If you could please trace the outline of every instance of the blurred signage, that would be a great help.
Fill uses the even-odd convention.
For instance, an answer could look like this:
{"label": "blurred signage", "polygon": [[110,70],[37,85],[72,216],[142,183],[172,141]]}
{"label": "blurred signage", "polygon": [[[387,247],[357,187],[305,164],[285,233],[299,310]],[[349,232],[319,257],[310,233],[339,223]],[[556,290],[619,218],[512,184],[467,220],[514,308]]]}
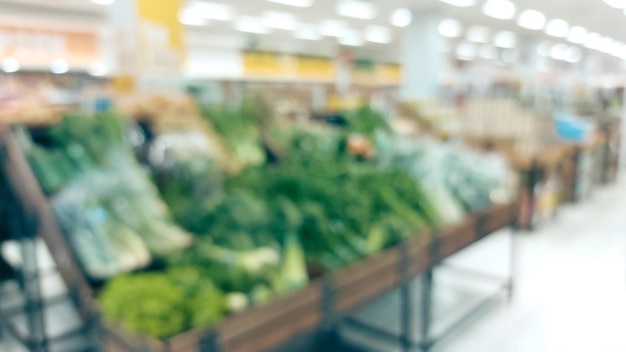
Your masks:
{"label": "blurred signage", "polygon": [[64,60],[70,67],[75,66],[86,67],[99,59],[99,45],[97,36],[93,33],[34,29],[0,25],[0,58],[15,58],[22,67],[48,67],[56,60]]}
{"label": "blurred signage", "polygon": [[372,61],[368,60],[355,60],[352,65],[351,72],[351,83],[359,85],[365,85],[372,86],[376,84],[376,65]]}
{"label": "blurred signage", "polygon": [[243,53],[243,70],[245,77],[254,78],[297,80],[332,81],[335,79],[335,66],[333,61],[328,58],[315,56],[295,55],[255,51],[248,51]]}
{"label": "blurred signage", "polygon": [[298,56],[296,60],[296,78],[306,80],[310,80],[333,81],[336,76],[336,70],[334,62],[331,59],[323,57],[307,56]]}
{"label": "blurred signage", "polygon": [[185,56],[184,29],[178,18],[178,14],[181,7],[181,0],[159,0],[157,5],[154,0],[136,0],[139,19],[138,28],[138,51],[140,68],[143,73],[175,74],[180,72]]}
{"label": "blurred signage", "polygon": [[377,82],[380,84],[389,85],[393,85],[400,84],[402,80],[402,73],[401,66],[397,64],[379,64],[377,67]]}

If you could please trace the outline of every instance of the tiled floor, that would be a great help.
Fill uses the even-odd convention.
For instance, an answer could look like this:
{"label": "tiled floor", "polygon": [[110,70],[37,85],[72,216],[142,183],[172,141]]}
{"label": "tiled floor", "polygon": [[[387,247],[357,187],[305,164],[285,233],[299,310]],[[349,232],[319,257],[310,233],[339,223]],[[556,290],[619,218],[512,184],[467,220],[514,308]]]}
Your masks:
{"label": "tiled floor", "polygon": [[[476,319],[463,326],[432,350],[440,352],[626,352],[626,183],[595,191],[591,198],[579,204],[563,208],[556,220],[545,224],[536,232],[518,234],[517,277],[514,300],[509,304],[503,299]],[[489,291],[489,285],[476,285],[476,279],[442,272],[439,276],[440,283],[435,294],[435,315],[441,321],[456,314],[480,291]],[[503,230],[451,259],[452,263],[495,273],[507,273],[510,234]],[[357,315],[389,330],[398,330],[398,309],[397,294],[391,294]],[[370,336],[344,328],[344,336],[381,351],[398,351],[398,347],[376,341]]]}

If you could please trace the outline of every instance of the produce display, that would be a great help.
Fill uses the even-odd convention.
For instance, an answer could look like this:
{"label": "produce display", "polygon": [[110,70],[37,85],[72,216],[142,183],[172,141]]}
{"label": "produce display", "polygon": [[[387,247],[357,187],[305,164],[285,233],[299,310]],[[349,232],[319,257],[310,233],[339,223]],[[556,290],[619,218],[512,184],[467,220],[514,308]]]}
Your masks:
{"label": "produce display", "polygon": [[460,221],[465,214],[488,207],[506,183],[505,166],[494,160],[429,140],[418,140],[393,134],[386,118],[366,106],[345,113],[345,122],[339,126],[312,123],[300,124],[275,119],[268,103],[252,98],[235,107],[201,107],[202,115],[218,134],[203,136],[216,144],[225,145],[238,168],[227,167],[205,151],[157,138],[149,147],[169,157],[148,160],[148,169],[139,164],[129,141],[128,132],[128,123],[111,113],[92,116],[68,116],[60,123],[38,134],[21,132],[22,145],[44,190],[50,195],[54,210],[87,273],[93,278],[108,279],[99,296],[104,315],[110,322],[120,323],[130,331],[164,339],[192,328],[217,324],[223,317],[255,305],[262,305],[277,297],[306,286],[311,278],[352,264],[432,228]]}

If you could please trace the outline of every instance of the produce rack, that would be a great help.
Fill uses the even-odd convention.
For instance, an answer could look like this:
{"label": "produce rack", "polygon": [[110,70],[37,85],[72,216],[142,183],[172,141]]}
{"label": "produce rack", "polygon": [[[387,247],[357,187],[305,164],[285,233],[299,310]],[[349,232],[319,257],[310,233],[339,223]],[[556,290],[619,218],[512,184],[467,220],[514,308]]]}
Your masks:
{"label": "produce rack", "polygon": [[[83,274],[76,265],[72,254],[55,221],[48,202],[41,192],[35,178],[8,127],[0,125],[0,184],[0,203],[9,207],[9,226],[11,238],[19,244],[21,263],[17,276],[22,298],[0,308],[0,331],[4,328],[11,336],[15,340],[30,351],[48,351],[68,345],[77,346],[88,351],[93,348],[89,340],[78,343],[72,340],[78,336],[93,336],[94,327],[92,319],[94,315],[92,298]],[[46,322],[46,311],[58,305],[66,304],[69,300],[77,309],[83,323],[80,327],[66,330],[55,336],[50,336]],[[41,285],[42,281],[57,274],[61,276],[67,287],[67,291],[53,296],[44,295]],[[48,246],[56,264],[56,269],[40,270],[37,246],[37,242],[41,237]],[[22,317],[26,319],[26,332],[21,331],[14,321]]]}
{"label": "produce rack", "polygon": [[[121,327],[102,323],[94,297],[94,292],[56,221],[51,208],[13,134],[8,127],[0,130],[0,140],[11,186],[23,205],[22,212],[33,226],[30,236],[40,236],[48,246],[73,300],[86,326],[82,332],[91,336],[93,341],[107,351],[220,351],[235,352],[258,351],[300,351],[316,341],[332,341],[339,344],[336,329],[340,322],[344,322],[351,311],[366,304],[382,294],[396,288],[402,291],[402,320],[403,332],[402,336],[389,336],[400,342],[406,350],[417,345],[427,350],[444,336],[432,336],[429,327],[432,319],[430,311],[435,277],[432,271],[449,257],[499,229],[516,224],[517,218],[517,203],[498,205],[469,216],[459,224],[422,233],[401,244],[351,266],[316,278],[306,287],[296,292],[276,299],[264,306],[255,307],[229,317],[214,329],[197,329],[173,337],[166,341],[158,341],[130,334]],[[423,281],[422,326],[423,341],[415,342],[409,338],[412,320],[410,303],[411,289],[410,282],[421,275]],[[502,279],[501,289],[511,295],[514,280],[512,271],[509,276]],[[483,303],[460,321],[466,321]],[[37,277],[36,272],[27,277]]]}

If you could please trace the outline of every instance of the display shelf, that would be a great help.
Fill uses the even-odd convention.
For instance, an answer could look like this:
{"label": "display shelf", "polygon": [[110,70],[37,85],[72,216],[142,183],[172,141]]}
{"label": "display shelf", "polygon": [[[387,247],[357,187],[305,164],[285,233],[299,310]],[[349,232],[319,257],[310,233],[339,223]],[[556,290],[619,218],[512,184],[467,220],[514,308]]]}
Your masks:
{"label": "display shelf", "polygon": [[500,228],[508,226],[515,220],[517,212],[516,203],[495,206],[470,216],[458,224],[431,231],[425,231],[394,247],[348,267],[320,277],[301,290],[278,298],[264,306],[255,307],[229,317],[213,329],[197,329],[173,337],[165,341],[158,341],[131,334],[122,327],[102,324],[94,297],[94,293],[56,222],[48,200],[44,195],[14,137],[9,129],[2,129],[0,133],[1,140],[7,151],[8,161],[12,165],[10,178],[18,196],[33,213],[39,224],[36,232],[48,245],[59,270],[68,287],[75,304],[88,327],[99,330],[98,337],[109,351],[223,351],[228,352],[271,351],[315,332],[334,330],[338,322],[351,312],[396,287],[406,287],[411,279],[421,274],[432,277],[431,271],[443,260]]}

